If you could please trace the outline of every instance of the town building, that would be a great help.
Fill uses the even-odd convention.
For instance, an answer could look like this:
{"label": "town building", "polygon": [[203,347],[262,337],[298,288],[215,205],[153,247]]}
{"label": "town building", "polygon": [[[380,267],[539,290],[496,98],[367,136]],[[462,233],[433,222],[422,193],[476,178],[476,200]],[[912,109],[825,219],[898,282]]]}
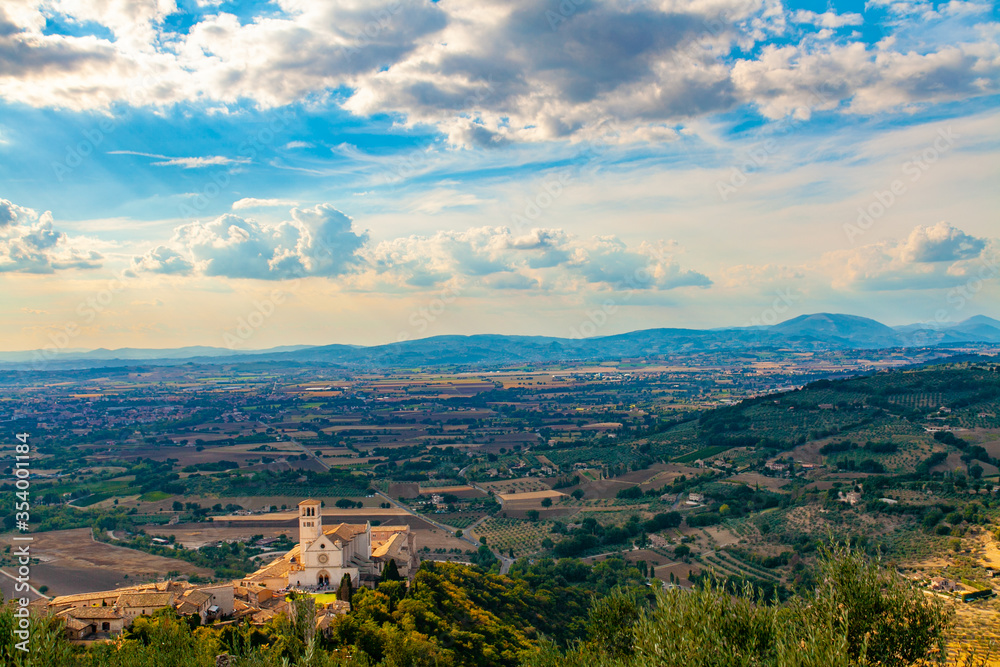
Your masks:
{"label": "town building", "polygon": [[197,614],[202,623],[212,619],[231,615],[234,610],[234,593],[232,584],[199,586],[185,582],[166,581],[153,584],[146,584],[111,590],[55,597],[47,602],[46,611],[64,620],[67,637],[73,640],[83,640],[95,635],[109,637],[117,634],[132,624],[137,617],[151,614],[160,609],[173,606],[181,616]]}
{"label": "town building", "polygon": [[355,588],[376,581],[389,561],[394,560],[400,575],[406,579],[417,569],[418,561],[415,535],[407,525],[395,526],[372,526],[370,522],[363,524],[340,523],[330,528],[324,528],[322,521],[322,503],[317,500],[308,499],[299,503],[299,544],[285,554],[243,578],[238,585],[250,589],[267,588],[273,590],[293,589],[314,590],[336,588],[347,574]]}

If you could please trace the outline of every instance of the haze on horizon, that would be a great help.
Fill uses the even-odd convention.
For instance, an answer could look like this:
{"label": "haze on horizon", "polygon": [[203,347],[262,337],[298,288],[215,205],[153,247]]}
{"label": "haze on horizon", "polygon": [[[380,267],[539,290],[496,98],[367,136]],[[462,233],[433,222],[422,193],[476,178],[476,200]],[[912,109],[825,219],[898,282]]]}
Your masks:
{"label": "haze on horizon", "polygon": [[293,344],[377,344],[452,332],[571,336],[585,322],[598,322],[597,336],[658,327],[711,328],[778,322],[805,313],[849,313],[896,325],[998,315],[1000,260],[997,213],[1000,202],[1000,9],[990,2],[708,0],[692,2],[298,2],[13,0],[0,6],[0,273],[4,350],[40,349],[59,339],[69,348],[219,346],[245,321],[259,322],[239,344],[250,350]]}

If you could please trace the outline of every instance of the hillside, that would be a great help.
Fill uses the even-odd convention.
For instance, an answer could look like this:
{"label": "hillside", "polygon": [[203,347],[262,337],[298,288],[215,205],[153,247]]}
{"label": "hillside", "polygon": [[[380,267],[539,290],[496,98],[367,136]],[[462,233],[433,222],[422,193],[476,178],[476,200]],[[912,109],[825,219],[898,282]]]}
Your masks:
{"label": "hillside", "polygon": [[437,366],[498,367],[511,364],[650,358],[679,354],[737,352],[762,353],[777,350],[792,352],[843,350],[876,350],[954,345],[1000,346],[1000,321],[979,315],[957,324],[930,325],[917,324],[891,328],[872,319],[849,315],[823,313],[800,316],[774,325],[713,329],[655,328],[614,335],[571,338],[485,334],[477,335],[445,335],[372,346],[342,345],[288,346],[262,350],[192,347],[167,350],[132,349],[0,352],[0,367],[21,369],[44,368],[79,368],[128,365],[140,361],[149,364],[265,362],[330,364],[346,368],[403,368]]}

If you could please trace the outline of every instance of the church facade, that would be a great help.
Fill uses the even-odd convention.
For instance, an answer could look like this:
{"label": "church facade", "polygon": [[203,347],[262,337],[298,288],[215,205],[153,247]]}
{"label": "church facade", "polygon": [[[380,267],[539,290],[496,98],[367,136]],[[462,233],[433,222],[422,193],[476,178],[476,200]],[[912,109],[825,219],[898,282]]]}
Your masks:
{"label": "church facade", "polygon": [[322,504],[319,500],[308,499],[299,503],[299,544],[283,556],[243,579],[242,585],[272,588],[276,590],[287,588],[318,589],[337,587],[346,573],[355,587],[376,580],[390,560],[394,561],[401,576],[408,577],[418,565],[415,535],[407,525],[395,526],[372,526],[370,522],[363,524],[340,523],[329,528],[323,527]]}

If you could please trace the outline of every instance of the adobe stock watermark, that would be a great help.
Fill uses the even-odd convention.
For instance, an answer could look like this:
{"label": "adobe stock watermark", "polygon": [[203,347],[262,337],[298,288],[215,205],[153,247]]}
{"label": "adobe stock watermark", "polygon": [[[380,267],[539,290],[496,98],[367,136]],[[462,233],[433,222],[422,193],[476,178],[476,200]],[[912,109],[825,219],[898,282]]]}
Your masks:
{"label": "adobe stock watermark", "polygon": [[[414,177],[429,169],[432,165],[433,158],[436,154],[434,143],[411,151],[401,156],[393,158],[387,168],[381,174],[381,180],[383,184],[392,188],[401,182]],[[481,86],[464,98],[462,109],[466,111],[470,111],[475,109],[494,94],[495,86],[493,75],[489,74],[485,80],[479,82]]]}
{"label": "adobe stock watermark", "polygon": [[341,45],[338,51],[348,60],[353,59],[364,48],[371,45],[378,36],[389,27],[393,19],[403,8],[403,0],[393,0],[390,4],[376,12],[373,18],[367,22],[359,32],[354,35],[352,43]]}
{"label": "adobe stock watermark", "polygon": [[782,320],[781,316],[788,312],[794,304],[801,300],[789,287],[775,292],[775,297],[770,306],[761,311],[759,315],[751,318],[748,322],[744,324],[744,327],[751,327],[772,326]]}
{"label": "adobe stock watermark", "polygon": [[[620,310],[622,306],[627,305],[636,291],[650,288],[656,283],[651,263],[644,266],[638,267],[611,286],[612,292],[621,295],[603,300],[598,306],[585,311],[584,317],[578,325],[570,327],[569,336],[571,340],[581,342],[586,338],[592,337],[605,327]],[[659,249],[654,258],[656,262],[661,262],[669,258]]]}
{"label": "adobe stock watermark", "polygon": [[[737,164],[730,168],[728,180],[716,180],[716,189],[721,201],[727,202],[729,198],[748,183],[754,175],[762,170],[782,148],[784,144],[779,139],[789,134],[808,121],[806,117],[792,114],[783,118],[769,128],[772,136],[747,148]],[[829,98],[820,89],[812,88],[809,99],[803,107],[808,108],[819,107],[826,104]]]}
{"label": "adobe stock watermark", "polygon": [[741,7],[721,10],[713,16],[702,20],[703,29],[682,41],[674,50],[672,59],[675,66],[683,65],[683,58],[694,59],[704,54],[706,47],[710,46],[713,39],[716,39],[735,26],[734,19],[749,10],[753,10],[753,3],[744,3]]}
{"label": "adobe stock watermark", "polygon": [[918,182],[942,156],[951,150],[955,144],[955,140],[960,138],[949,125],[948,129],[940,129],[933,141],[924,149],[903,162],[900,168],[903,177],[908,177],[909,184],[901,177],[892,180],[885,189],[874,190],[871,202],[858,208],[855,223],[844,223],[843,229],[849,242],[853,243],[875,225],[902,196],[908,191],[912,184]]}
{"label": "adobe stock watermark", "polygon": [[241,348],[270,320],[292,291],[298,288],[299,280],[295,279],[289,284],[290,290],[280,289],[274,289],[266,298],[254,300],[251,310],[244,316],[239,317],[235,327],[223,332],[222,336],[224,345],[230,350],[236,350]]}
{"label": "adobe stock watermark", "polygon": [[316,267],[329,266],[340,256],[323,236],[313,236],[311,240],[307,262],[290,270],[287,276],[282,279],[287,281],[263,298],[253,300],[252,305],[248,312],[236,320],[236,325],[222,332],[223,344],[230,350],[240,349],[273,319],[282,305],[301,288],[304,279],[311,277],[320,277],[326,274]]}
{"label": "adobe stock watermark", "polygon": [[450,286],[440,292],[425,304],[414,309],[407,321],[411,328],[409,331],[400,331],[397,335],[396,342],[402,342],[412,339],[414,333],[418,335],[425,333],[432,324],[444,315],[450,305],[454,303],[462,294],[462,288]]}
{"label": "adobe stock watermark", "polygon": [[[82,300],[74,310],[84,325],[92,323],[111,306],[118,294],[128,286],[128,282],[136,277],[130,270],[125,269],[108,280],[104,287]],[[82,333],[80,320],[67,320],[59,328],[48,335],[50,344],[33,352],[30,368],[35,371],[43,370]]]}
{"label": "adobe stock watermark", "polygon": [[937,330],[951,321],[952,315],[957,315],[981,292],[989,281],[995,280],[1000,273],[1000,253],[988,257],[984,252],[979,259],[979,265],[971,276],[962,284],[950,289],[946,295],[945,299],[950,308],[939,308],[935,313],[933,321],[929,323],[932,329]]}
{"label": "adobe stock watermark", "polygon": [[940,308],[935,311],[932,321],[923,322],[924,328],[903,336],[903,347],[918,347],[938,344],[938,340],[926,334],[927,330],[938,332],[955,324],[953,317],[959,314],[984,288],[989,281],[995,280],[1000,273],[1000,254],[995,254],[991,257],[984,254],[980,258],[980,264],[974,272],[965,282],[950,289],[944,297],[949,308]]}
{"label": "adobe stock watermark", "polygon": [[132,118],[134,107],[148,103],[148,92],[162,83],[162,79],[150,75],[143,77],[139,85],[129,88],[126,98],[124,113],[116,116],[102,116],[96,127],[82,130],[82,140],[66,145],[64,158],[60,161],[51,163],[54,175],[61,184],[69,174],[84,163],[85,159],[94,154],[106,139]]}
{"label": "adobe stock watermark", "polygon": [[550,10],[546,10],[544,14],[546,20],[551,30],[555,31],[572,16],[576,14],[580,7],[589,0],[561,0],[557,7],[557,11]]}
{"label": "adobe stock watermark", "polygon": [[[30,544],[34,538],[29,535],[15,534],[12,539],[17,547],[11,554],[17,557],[17,574],[14,592],[22,596],[14,598],[16,608],[13,615],[16,620],[12,632],[20,641],[14,644],[16,649],[26,653],[30,652],[30,627],[29,598],[24,596],[32,589],[30,582],[31,566]],[[14,490],[15,528],[22,533],[29,532],[31,503],[30,488],[30,468],[31,450],[28,433],[17,433],[16,437],[14,475]]]}
{"label": "adobe stock watermark", "polygon": [[584,148],[576,157],[578,164],[562,169],[555,173],[542,179],[535,189],[535,194],[528,199],[520,213],[512,213],[510,217],[511,227],[519,233],[533,228],[544,212],[556,202],[580,174],[597,170],[599,163],[599,159],[606,151],[611,139],[615,139],[621,136],[621,132],[615,120],[605,120],[595,128],[600,132],[598,140],[590,139],[583,143]]}
{"label": "adobe stock watermark", "polygon": [[[252,162],[262,150],[273,143],[279,134],[290,126],[296,115],[286,108],[274,113],[263,127],[245,136],[237,148],[237,156],[233,161],[239,165]],[[212,174],[195,194],[189,203],[181,202],[178,207],[179,214],[187,220],[194,219],[207,209],[211,202],[226,190],[233,180],[233,174],[228,170]]]}

